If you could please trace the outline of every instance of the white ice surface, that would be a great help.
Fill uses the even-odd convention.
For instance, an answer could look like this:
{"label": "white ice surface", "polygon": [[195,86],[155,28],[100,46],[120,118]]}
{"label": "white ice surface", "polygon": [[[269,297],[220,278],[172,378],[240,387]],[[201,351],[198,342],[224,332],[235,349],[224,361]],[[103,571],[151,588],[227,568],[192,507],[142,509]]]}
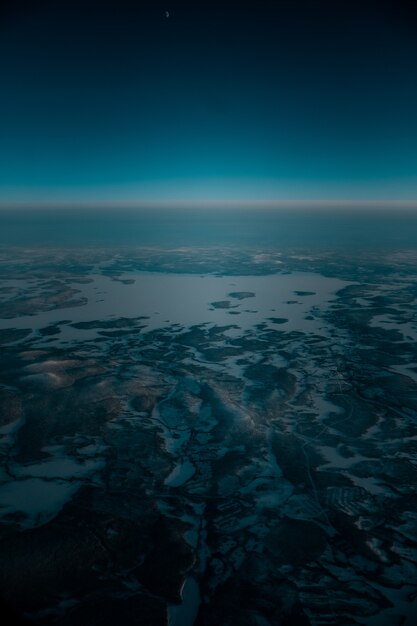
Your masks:
{"label": "white ice surface", "polygon": [[[87,297],[88,305],[68,307],[10,319],[0,318],[0,328],[29,328],[36,330],[63,320],[70,320],[74,323],[98,320],[110,320],[122,317],[133,318],[141,316],[150,317],[140,322],[149,330],[178,324],[184,328],[199,324],[226,325],[235,324],[244,330],[262,322],[273,328],[287,331],[296,330],[307,332],[325,332],[325,324],[319,319],[305,320],[312,307],[324,310],[337,291],[351,283],[313,273],[296,273],[259,276],[225,276],[143,272],[122,275],[118,279],[134,279],[134,284],[125,284],[103,275],[89,275],[92,281],[86,284],[73,283],[67,286],[79,289],[78,298]],[[61,334],[53,337],[53,341],[93,338],[97,336],[97,330],[77,330],[66,324],[61,326]],[[229,299],[240,315],[231,315],[228,309],[215,309],[210,303]],[[230,298],[227,294],[239,291],[250,291],[255,293],[254,298],[240,300]],[[287,318],[288,322],[276,325],[269,318]],[[314,295],[298,296],[295,291],[314,292]],[[31,286],[28,282],[29,294]]]}
{"label": "white ice surface", "polygon": [[13,481],[0,486],[0,516],[21,512],[25,517],[21,524],[21,528],[28,528],[45,523],[54,517],[79,488],[80,483],[75,481],[70,482],[61,480],[45,480],[38,478],[28,478],[26,479]]}

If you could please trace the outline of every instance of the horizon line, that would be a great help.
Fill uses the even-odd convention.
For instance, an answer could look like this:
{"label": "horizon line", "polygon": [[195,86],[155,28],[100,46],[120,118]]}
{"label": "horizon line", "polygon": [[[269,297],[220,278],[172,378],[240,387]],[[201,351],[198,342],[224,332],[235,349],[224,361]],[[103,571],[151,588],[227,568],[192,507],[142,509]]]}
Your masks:
{"label": "horizon line", "polygon": [[175,199],[121,200],[112,199],[106,200],[47,200],[43,201],[17,200],[0,200],[0,210],[20,210],[25,209],[40,210],[55,209],[59,210],[66,209],[110,209],[114,210],[121,209],[141,210],[148,209],[183,209],[216,208],[249,209],[261,208],[270,209],[299,209],[319,208],[328,209],[332,208],[341,209],[417,209],[417,199],[352,199],[337,198],[331,199],[255,199],[211,199],[173,198]]}

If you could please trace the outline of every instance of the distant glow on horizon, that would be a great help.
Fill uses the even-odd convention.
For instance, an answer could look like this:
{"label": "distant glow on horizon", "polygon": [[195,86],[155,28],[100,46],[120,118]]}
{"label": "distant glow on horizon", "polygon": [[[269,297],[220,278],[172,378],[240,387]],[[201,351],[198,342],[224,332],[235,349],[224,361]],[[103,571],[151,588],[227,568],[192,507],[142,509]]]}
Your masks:
{"label": "distant glow on horizon", "polygon": [[75,187],[15,187],[3,188],[0,193],[0,207],[21,206],[93,206],[150,207],[165,206],[169,207],[194,206],[286,206],[344,206],[388,206],[397,205],[407,207],[417,206],[417,194],[413,192],[417,186],[417,181],[413,179],[372,181],[344,181],[343,184],[337,181],[284,180],[245,178],[222,179],[214,178],[149,180],[134,184]]}

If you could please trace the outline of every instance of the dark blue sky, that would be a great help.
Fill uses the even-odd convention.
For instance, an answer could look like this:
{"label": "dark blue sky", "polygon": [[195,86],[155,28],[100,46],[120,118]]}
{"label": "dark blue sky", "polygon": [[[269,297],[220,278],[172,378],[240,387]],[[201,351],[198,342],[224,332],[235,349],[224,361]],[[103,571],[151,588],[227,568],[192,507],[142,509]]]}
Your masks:
{"label": "dark blue sky", "polygon": [[382,199],[417,199],[417,33],[415,13],[404,3],[346,1],[251,3],[204,2],[182,3],[70,0],[21,2],[13,0],[0,13],[0,202],[141,201],[179,199]]}

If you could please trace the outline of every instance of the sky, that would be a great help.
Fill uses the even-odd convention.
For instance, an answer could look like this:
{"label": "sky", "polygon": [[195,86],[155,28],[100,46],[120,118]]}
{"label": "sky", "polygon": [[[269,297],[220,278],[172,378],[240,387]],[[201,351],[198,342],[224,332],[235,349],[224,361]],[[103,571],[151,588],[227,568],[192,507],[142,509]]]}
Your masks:
{"label": "sky", "polygon": [[417,202],[417,19],[414,10],[403,0],[371,2],[353,0],[250,2],[147,2],[71,0],[6,0],[0,14],[0,206],[33,203],[151,204],[161,202],[268,202]]}

